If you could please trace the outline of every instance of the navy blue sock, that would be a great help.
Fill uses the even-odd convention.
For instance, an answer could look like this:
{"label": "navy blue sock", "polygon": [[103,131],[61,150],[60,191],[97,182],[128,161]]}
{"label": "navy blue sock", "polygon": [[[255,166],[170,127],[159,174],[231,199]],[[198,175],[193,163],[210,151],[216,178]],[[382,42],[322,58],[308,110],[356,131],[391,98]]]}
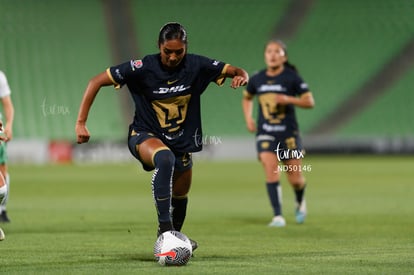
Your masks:
{"label": "navy blue sock", "polygon": [[174,198],[173,196],[172,201],[172,205],[173,209],[172,213],[173,221],[173,226],[175,230],[180,231],[183,225],[186,215],[187,206],[188,202],[188,198],[186,197]]}
{"label": "navy blue sock", "polygon": [[296,198],[296,202],[299,204],[303,201],[306,185],[307,184],[305,184],[302,189],[294,190]]}
{"label": "navy blue sock", "polygon": [[175,157],[171,151],[166,149],[157,152],[154,156],[154,162],[155,170],[152,177],[152,187],[155,204],[157,210],[158,218],[159,223],[163,225],[162,231],[172,230],[172,224],[170,230],[165,224],[171,223],[171,215],[170,211],[171,205],[172,181],[172,176],[174,171]]}
{"label": "navy blue sock", "polygon": [[279,181],[276,182],[268,183],[266,183],[266,185],[268,194],[273,210],[275,216],[281,215],[282,211],[281,206],[281,193]]}

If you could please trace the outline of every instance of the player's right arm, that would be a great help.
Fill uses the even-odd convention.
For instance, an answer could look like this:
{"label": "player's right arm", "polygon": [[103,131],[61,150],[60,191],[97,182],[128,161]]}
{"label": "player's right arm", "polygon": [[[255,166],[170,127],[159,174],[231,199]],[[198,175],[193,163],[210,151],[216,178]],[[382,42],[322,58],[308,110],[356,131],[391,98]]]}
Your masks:
{"label": "player's right arm", "polygon": [[246,90],[244,90],[243,95],[242,103],[242,107],[246,124],[246,126],[249,132],[254,132],[257,130],[255,120],[254,122],[253,115],[253,95],[252,95]]}
{"label": "player's right arm", "polygon": [[89,111],[92,105],[95,98],[101,87],[105,86],[114,85],[114,81],[110,76],[107,71],[105,71],[92,78],[89,82],[85,90],[80,106],[76,123],[75,129],[77,137],[77,142],[78,144],[89,142],[90,134],[86,126],[86,122],[88,117]]}

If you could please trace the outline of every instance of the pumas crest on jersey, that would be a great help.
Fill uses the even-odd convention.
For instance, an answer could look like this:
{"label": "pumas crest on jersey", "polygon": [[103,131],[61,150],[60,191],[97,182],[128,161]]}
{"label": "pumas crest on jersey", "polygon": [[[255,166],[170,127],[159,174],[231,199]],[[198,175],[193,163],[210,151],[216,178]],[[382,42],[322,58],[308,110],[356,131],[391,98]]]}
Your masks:
{"label": "pumas crest on jersey", "polygon": [[132,60],[130,61],[131,67],[131,68],[134,72],[136,68],[137,69],[138,69],[142,67],[143,65],[143,64],[142,60]]}

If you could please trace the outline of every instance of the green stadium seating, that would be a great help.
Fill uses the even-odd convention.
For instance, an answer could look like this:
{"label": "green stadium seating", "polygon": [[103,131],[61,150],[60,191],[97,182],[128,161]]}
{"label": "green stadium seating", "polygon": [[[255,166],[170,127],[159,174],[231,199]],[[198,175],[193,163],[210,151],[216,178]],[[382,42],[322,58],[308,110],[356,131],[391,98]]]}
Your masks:
{"label": "green stadium seating", "polygon": [[[297,65],[304,78],[309,82],[310,87],[314,94],[316,102],[316,107],[313,111],[303,110],[298,111],[301,127],[304,132],[308,131],[315,127],[321,119],[335,111],[336,107],[347,98],[370,78],[380,70],[385,63],[400,51],[403,46],[411,39],[414,32],[414,22],[411,17],[414,12],[414,2],[408,1],[368,0],[334,1],[315,1],[312,11],[304,22],[302,27],[292,40],[288,41],[290,60]],[[383,126],[373,121],[377,128]],[[348,134],[359,134],[357,132]]]}
{"label": "green stadium seating", "polygon": [[[113,63],[103,4],[101,0],[49,1],[25,1],[1,0],[0,26],[2,26],[0,53],[0,67],[8,76],[16,111],[14,134],[18,138],[75,140],[74,126],[80,101],[89,79]],[[299,124],[305,135],[325,117],[330,115],[345,100],[396,55],[412,37],[414,30],[414,2],[407,0],[394,1],[384,0],[360,0],[339,1],[322,0],[314,2],[309,13],[296,33],[286,41],[290,61],[297,66],[304,79],[308,82],[317,102],[313,110],[298,110]],[[251,74],[264,67],[263,56],[264,45],[289,6],[290,0],[277,1],[271,0],[252,1],[248,0],[170,0],[142,0],[130,1],[137,41],[136,55],[129,58],[139,58],[158,51],[156,42],[160,26],[169,21],[178,21],[186,27],[189,37],[189,52],[200,54],[221,60],[244,68]],[[387,136],[394,135],[414,136],[411,125],[409,104],[413,99],[409,89],[414,86],[414,68],[378,99],[336,132],[336,136],[375,135]],[[249,136],[245,128],[241,105],[241,94],[243,89],[231,90],[228,81],[220,88],[211,84],[203,96],[202,106],[204,133],[211,136]],[[111,86],[103,89],[95,101],[88,124],[93,140],[123,140],[129,120],[123,117],[120,96]]]}
{"label": "green stadium seating", "polygon": [[412,90],[414,86],[414,65],[410,72],[394,86],[385,93],[385,95],[378,98],[373,103],[354,119],[340,129],[335,135],[346,137],[353,137],[357,136],[364,137],[389,138],[405,138],[414,137],[414,127],[412,105],[414,102],[414,94]]}
{"label": "green stadium seating", "polygon": [[[75,140],[74,128],[80,101],[89,79],[100,72],[104,71],[111,63],[111,58],[108,40],[106,34],[106,26],[101,1],[97,0],[83,1],[24,1],[2,0],[1,7],[0,26],[2,26],[0,54],[0,69],[7,74],[16,111],[14,130],[15,138],[54,139],[64,139]],[[121,119],[121,114],[116,93],[111,88],[105,88],[97,98],[93,107],[88,126],[92,134],[92,140],[113,139],[122,139],[126,132],[120,131],[124,124]]]}

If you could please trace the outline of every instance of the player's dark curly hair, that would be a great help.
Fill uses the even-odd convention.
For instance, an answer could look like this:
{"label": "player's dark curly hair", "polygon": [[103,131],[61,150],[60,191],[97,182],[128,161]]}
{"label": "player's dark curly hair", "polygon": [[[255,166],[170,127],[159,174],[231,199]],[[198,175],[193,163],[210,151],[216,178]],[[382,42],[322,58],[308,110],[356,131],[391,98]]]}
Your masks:
{"label": "player's dark curly hair", "polygon": [[158,41],[158,46],[159,46],[166,41],[170,40],[177,39],[181,40],[186,46],[187,44],[187,35],[186,31],[183,26],[179,23],[175,22],[170,22],[168,23],[167,23],[160,29]]}

